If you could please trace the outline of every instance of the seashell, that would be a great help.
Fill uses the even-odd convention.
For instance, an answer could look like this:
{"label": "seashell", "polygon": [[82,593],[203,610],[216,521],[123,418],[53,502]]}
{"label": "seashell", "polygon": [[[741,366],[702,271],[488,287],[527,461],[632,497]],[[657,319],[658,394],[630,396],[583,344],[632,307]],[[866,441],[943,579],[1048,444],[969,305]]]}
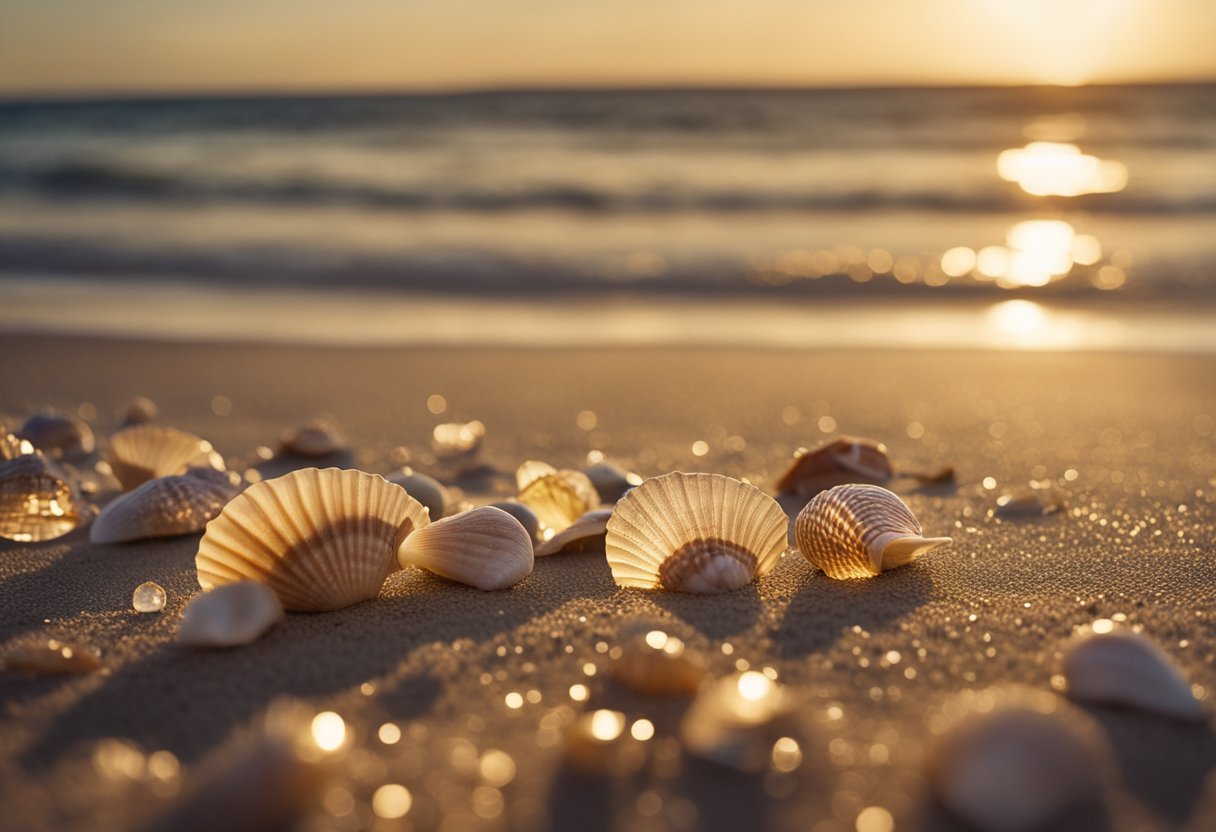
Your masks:
{"label": "seashell", "polygon": [[628,723],[625,714],[617,711],[602,709],[581,715],[568,729],[565,736],[566,763],[574,770],[584,775],[621,777],[634,773],[646,762],[646,747],[626,730]]}
{"label": "seashell", "polygon": [[658,622],[638,622],[639,626],[630,627],[621,645],[621,656],[612,664],[611,673],[619,683],[643,695],[658,696],[694,696],[700,688],[708,669],[704,662],[692,655],[682,639],[668,633],[664,625]]}
{"label": "seashell", "polygon": [[789,732],[792,725],[793,703],[780,685],[757,671],[748,671],[721,680],[700,693],[689,708],[680,726],[680,736],[686,750],[701,758],[742,771],[759,771],[769,762],[774,742]]}
{"label": "seashell", "polygon": [[612,509],[598,509],[586,513],[565,529],[553,535],[536,549],[536,557],[542,557],[579,549],[606,535],[607,523],[612,514]]}
{"label": "seashell", "polygon": [[1182,672],[1158,646],[1146,637],[1129,630],[1116,630],[1111,632],[1082,634],[1072,639],[1065,649],[1063,667],[1068,684],[1068,696],[1076,701],[1126,706],[1183,720],[1203,721],[1207,718],[1201,703],[1194,696],[1190,686]]}
{"label": "seashell", "polygon": [[624,470],[610,463],[602,462],[583,468],[582,472],[589,478],[603,503],[615,503],[631,488],[640,484],[644,480],[638,475]]}
{"label": "seashell", "polygon": [[589,478],[581,472],[567,469],[556,470],[544,463],[528,461],[517,471],[518,499],[533,509],[543,527],[559,532],[570,525],[581,516],[599,505],[599,496]]}
{"label": "seashell", "polygon": [[94,450],[95,442],[93,431],[86,423],[75,417],[39,414],[30,417],[17,433],[18,438],[26,440],[36,449],[53,459],[72,458],[88,455]]}
{"label": "seashell", "polygon": [[997,498],[995,514],[1003,518],[1017,518],[1040,517],[1055,513],[1064,508],[1066,504],[1063,491],[1052,484],[1042,485],[1033,484],[1029,487],[1006,493]]}
{"label": "seashell", "polygon": [[239,479],[235,474],[207,469],[192,469],[185,474],[150,480],[114,500],[101,513],[90,529],[90,543],[109,544],[200,532],[239,491]]}
{"label": "seashell", "polygon": [[90,673],[104,667],[99,650],[93,647],[63,643],[53,638],[43,642],[29,643],[16,647],[5,659],[5,669],[20,671],[37,675],[62,675]]}
{"label": "seashell", "polygon": [[616,583],[624,587],[659,588],[696,593],[718,593],[738,588],[770,571],[785,550],[788,519],[776,501],[755,487],[732,478],[716,474],[676,472],[647,480],[619,501],[607,525],[605,550]]}
{"label": "seashell", "polygon": [[305,458],[320,458],[346,449],[346,446],[334,428],[322,420],[315,420],[292,432],[285,434],[281,440],[281,451]]}
{"label": "seashell", "polygon": [[158,415],[158,407],[152,400],[144,396],[135,396],[128,404],[124,412],[122,423],[123,427],[131,426],[155,421]]}
{"label": "seashell", "polygon": [[537,540],[539,532],[539,521],[535,513],[529,506],[514,500],[508,500],[489,504],[493,507],[500,509],[515,517],[526,530],[533,541]]}
{"label": "seashell", "polygon": [[983,832],[1030,832],[1044,827],[1065,811],[1086,802],[1099,800],[1109,774],[1111,754],[1099,728],[1084,715],[1051,694],[1037,692],[969,691],[952,707],[963,715],[937,739],[928,756],[928,776],[934,795],[948,811]]}
{"label": "seashell", "polygon": [[398,559],[402,567],[413,565],[452,580],[484,590],[504,589],[517,583],[532,572],[534,558],[531,538],[521,524],[507,512],[487,505],[437,521],[415,531],[407,537],[398,550]]}
{"label": "seashell", "polygon": [[892,492],[874,485],[840,485],[818,494],[800,511],[795,524],[796,547],[809,562],[832,578],[843,579],[871,577],[909,563],[925,552],[953,541],[949,538],[924,538],[919,523],[908,507]]}
{"label": "seashell", "polygon": [[114,475],[126,490],[130,490],[151,479],[182,474],[192,467],[210,467],[221,471],[224,467],[222,458],[207,441],[185,431],[157,425],[136,425],[122,430],[112,436],[106,456]]}
{"label": "seashell", "polygon": [[435,426],[432,433],[432,446],[437,456],[443,459],[450,459],[461,456],[474,454],[479,450],[485,435],[485,427],[482,422],[476,420],[465,423],[446,423]]}
{"label": "seashell", "polygon": [[86,519],[87,512],[62,472],[39,453],[30,453],[0,462],[0,537],[23,542],[37,542],[55,539],[69,533]]}
{"label": "seashell", "polygon": [[778,493],[792,493],[808,499],[823,491],[838,485],[853,483],[883,484],[895,476],[885,445],[868,439],[841,436],[813,450],[800,450],[791,465],[777,481],[775,486]]}
{"label": "seashell", "polygon": [[246,579],[262,581],[275,591],[287,611],[325,611],[339,609],[377,596],[387,576],[398,568],[396,551],[408,534],[430,522],[425,508],[402,489],[378,476],[355,470],[306,468],[252,485],[228,503],[217,517],[208,523],[195,559],[200,584],[205,590]]}
{"label": "seashell", "polygon": [[0,461],[14,459],[20,456],[31,454],[34,452],[33,446],[27,441],[21,439],[0,429]]}
{"label": "seashell", "polygon": [[197,595],[188,603],[183,611],[177,637],[179,644],[196,647],[235,647],[252,643],[284,618],[283,608],[276,594],[267,585],[257,581],[247,580],[223,585]]}
{"label": "seashell", "polygon": [[450,502],[450,496],[447,488],[436,480],[406,467],[399,473],[388,478],[388,481],[401,486],[413,497],[428,508],[431,519],[436,520],[445,516]]}

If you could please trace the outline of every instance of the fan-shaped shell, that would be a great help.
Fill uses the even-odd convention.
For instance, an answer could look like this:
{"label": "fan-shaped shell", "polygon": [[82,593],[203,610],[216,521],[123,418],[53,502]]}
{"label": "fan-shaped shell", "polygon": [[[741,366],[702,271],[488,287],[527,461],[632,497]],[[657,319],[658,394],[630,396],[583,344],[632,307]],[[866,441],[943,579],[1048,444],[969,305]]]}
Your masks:
{"label": "fan-shaped shell", "polygon": [[775,484],[778,493],[793,493],[809,499],[824,490],[839,485],[853,483],[882,484],[893,478],[893,469],[885,445],[869,439],[841,436],[813,450],[799,452],[791,465]]}
{"label": "fan-shaped shell", "polygon": [[952,542],[950,538],[924,538],[919,522],[908,507],[892,492],[874,485],[840,485],[816,495],[797,517],[795,531],[797,548],[811,564],[835,579],[865,578],[907,564],[928,550]]}
{"label": "fan-shaped shell", "polygon": [[530,461],[525,463],[516,474],[519,487],[518,499],[534,510],[543,526],[558,532],[566,528],[581,516],[599,505],[599,495],[590,479],[580,471],[568,470],[555,470],[545,464]]}
{"label": "fan-shaped shell", "polygon": [[39,453],[30,453],[0,462],[0,537],[26,542],[36,542],[56,539],[73,530],[85,519],[86,511],[63,473]]}
{"label": "fan-shaped shell", "polygon": [[733,590],[770,571],[785,549],[788,519],[776,501],[755,487],[719,474],[676,472],[644,481],[618,502],[607,525],[606,554],[616,582],[623,587],[661,588],[697,593],[713,593]]}
{"label": "fan-shaped shell", "polygon": [[573,548],[582,543],[590,543],[593,539],[603,537],[606,533],[607,523],[612,514],[612,509],[598,509],[586,513],[565,529],[555,534],[536,548],[535,556],[540,557],[553,555]]}
{"label": "fan-shaped shell", "polygon": [[218,517],[208,523],[196,557],[199,583],[205,589],[245,579],[261,580],[274,590],[288,611],[331,611],[378,596],[386,577],[398,568],[396,551],[408,533],[429,523],[427,510],[401,488],[376,475],[353,470],[307,468],[255,484],[228,503]]}
{"label": "fan-shaped shell", "polygon": [[180,474],[193,467],[209,467],[223,470],[223,460],[208,441],[182,430],[151,424],[142,424],[126,428],[113,435],[106,456],[114,474],[125,490],[130,490],[151,479]]}
{"label": "fan-shaped shell", "polygon": [[202,531],[208,522],[219,514],[226,504],[239,490],[234,474],[208,469],[192,469],[184,475],[164,477],[148,481],[114,500],[102,511],[90,530],[90,542],[106,544],[180,535]]}
{"label": "fan-shaped shell", "polygon": [[1184,720],[1203,721],[1207,716],[1182,672],[1160,648],[1146,637],[1129,630],[1117,630],[1113,632],[1083,634],[1074,638],[1065,649],[1063,668],[1068,684],[1068,696],[1074,700],[1125,706]]}
{"label": "fan-shaped shell", "polygon": [[505,511],[487,505],[434,522],[410,534],[399,548],[398,557],[402,566],[413,565],[450,579],[484,590],[504,589],[517,583],[533,571],[534,558],[531,538],[519,521]]}

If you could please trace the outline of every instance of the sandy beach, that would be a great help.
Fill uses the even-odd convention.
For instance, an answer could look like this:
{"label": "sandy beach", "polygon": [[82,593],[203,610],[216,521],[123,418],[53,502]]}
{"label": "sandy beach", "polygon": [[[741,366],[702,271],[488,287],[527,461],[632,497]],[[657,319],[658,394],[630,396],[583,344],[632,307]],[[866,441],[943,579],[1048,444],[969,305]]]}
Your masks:
{"label": "sandy beach", "polygon": [[[414,797],[401,829],[789,829],[848,832],[864,807],[884,807],[900,829],[961,829],[929,798],[923,774],[930,718],[959,690],[1016,683],[1048,691],[1060,669],[1059,646],[1076,627],[1104,617],[1142,626],[1181,666],[1204,698],[1216,691],[1216,370],[1209,357],[1080,353],[702,350],[334,349],[7,336],[0,338],[0,410],[10,427],[43,405],[71,413],[90,402],[100,437],[115,429],[125,403],[140,393],[159,403],[162,422],[204,435],[236,466],[258,463],[255,451],[315,415],[332,419],[352,442],[357,467],[386,475],[403,461],[442,477],[447,472],[430,457],[430,431],[438,422],[479,419],[487,426],[482,462],[509,475],[525,458],[578,467],[592,450],[645,477],[673,470],[721,472],[769,487],[795,450],[842,432],[880,439],[907,468],[954,465],[958,487],[902,492],[928,533],[953,536],[955,543],[903,569],[864,582],[832,582],[793,554],[752,587],[708,597],[617,589],[602,554],[581,553],[538,560],[534,573],[514,589],[487,594],[409,569],[393,576],[377,600],[332,613],[296,614],[253,646],[201,653],[174,644],[177,618],[198,589],[193,560],[199,536],[108,546],[90,545],[85,528],[46,544],[0,543],[0,654],[36,636],[86,642],[102,649],[108,672],[62,679],[0,674],[0,816],[10,829],[130,829],[158,817],[201,768],[282,696],[343,715],[354,740],[343,793],[324,793],[315,828],[391,828],[371,816],[367,797],[378,782],[401,782]],[[791,771],[744,776],[682,754],[676,735],[687,701],[642,697],[607,677],[620,626],[642,615],[657,618],[708,660],[713,676],[769,667],[796,698],[801,764]],[[1121,785],[1109,787],[1103,807],[1062,818],[1057,829],[1200,830],[1216,826],[1216,735],[1210,729],[1120,708],[1084,707],[1108,734]],[[584,778],[565,767],[557,724],[598,707],[653,721],[647,766],[629,778]],[[175,754],[182,774],[159,786],[106,773],[94,750],[108,737]],[[1032,479],[1057,481],[1067,497],[1065,510],[1033,521],[993,517],[995,497]],[[512,782],[493,787],[480,780],[476,758],[493,748],[515,762]],[[135,614],[130,593],[146,579],[165,587],[169,602],[160,615]],[[474,503],[499,498],[511,481],[484,471],[459,483]],[[385,721],[401,726],[402,741],[387,747],[375,735]],[[426,407],[434,393],[447,400],[440,416]],[[571,700],[572,685],[586,685],[588,701]]]}

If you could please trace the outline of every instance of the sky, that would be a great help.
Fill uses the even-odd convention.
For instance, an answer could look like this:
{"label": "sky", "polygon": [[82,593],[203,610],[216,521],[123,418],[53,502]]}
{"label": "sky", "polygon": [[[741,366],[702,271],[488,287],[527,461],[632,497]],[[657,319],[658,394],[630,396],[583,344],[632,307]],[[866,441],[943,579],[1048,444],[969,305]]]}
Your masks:
{"label": "sky", "polygon": [[195,92],[442,90],[521,86],[793,86],[1138,82],[1216,79],[1216,0],[303,0],[0,0],[0,95]]}

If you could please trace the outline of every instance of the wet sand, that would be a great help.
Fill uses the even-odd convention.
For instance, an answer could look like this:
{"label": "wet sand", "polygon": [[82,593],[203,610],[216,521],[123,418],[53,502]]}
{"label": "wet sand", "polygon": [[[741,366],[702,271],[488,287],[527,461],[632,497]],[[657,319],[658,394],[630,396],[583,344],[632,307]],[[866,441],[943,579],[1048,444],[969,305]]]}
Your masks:
{"label": "wet sand", "polygon": [[[5,336],[0,339],[0,414],[11,424],[43,404],[69,411],[89,401],[104,436],[136,393],[154,398],[165,423],[196,431],[230,458],[254,461],[254,451],[314,415],[332,417],[352,441],[358,467],[387,474],[406,448],[417,469],[444,473],[427,459],[430,431],[437,422],[478,418],[488,427],[482,461],[507,473],[528,457],[577,467],[591,449],[646,476],[675,469],[716,471],[770,484],[794,449],[842,432],[879,438],[908,467],[956,466],[958,488],[905,494],[928,533],[950,535],[956,543],[911,566],[862,583],[830,581],[793,555],[754,586],[715,598],[617,589],[601,554],[545,558],[523,584],[491,595],[415,572],[397,573],[378,600],[330,614],[296,615],[251,647],[227,652],[194,653],[173,644],[177,616],[197,587],[192,563],[198,537],[92,547],[83,528],[46,544],[0,543],[0,655],[22,639],[57,636],[101,647],[110,672],[64,680],[0,674],[0,825],[14,829],[126,829],[151,817],[170,799],[146,784],[105,777],[91,762],[96,741],[112,736],[178,756],[185,779],[279,696],[342,713],[360,745],[377,750],[350,785],[354,808],[324,828],[370,826],[368,796],[380,782],[402,782],[415,797],[406,821],[420,829],[789,829],[848,832],[864,806],[884,806],[900,829],[960,829],[927,798],[922,772],[930,716],[956,691],[1012,682],[1051,690],[1060,644],[1078,625],[1121,614],[1156,639],[1211,699],[1216,679],[1216,366],[1210,357],[1098,354],[733,350],[325,349]],[[685,702],[643,698],[608,679],[608,649],[622,623],[640,615],[659,617],[707,657],[716,676],[743,666],[772,668],[800,701],[797,732],[804,762],[789,774],[740,775],[682,755],[673,740]],[[1146,714],[1086,706],[1110,737],[1123,785],[1109,789],[1104,809],[1062,819],[1057,829],[1200,830],[1216,826],[1216,738],[1210,730]],[[649,766],[624,781],[585,779],[564,769],[555,733],[541,728],[543,717],[606,706],[655,723]],[[989,515],[997,495],[1032,478],[1058,480],[1068,496],[1067,511],[1035,521],[1002,520]],[[490,792],[468,760],[500,748],[516,761],[514,781]],[[170,594],[163,614],[139,616],[130,607],[131,591],[144,580],[157,580]],[[403,741],[385,748],[373,734],[387,720],[402,725]],[[489,499],[499,478],[465,480],[469,498]],[[438,392],[448,411],[434,416],[426,400]],[[570,700],[574,683],[590,688],[589,702]],[[595,413],[593,430],[577,426],[582,410]],[[331,808],[348,809],[342,795],[327,795]],[[506,706],[511,692],[525,695],[522,708]]]}

